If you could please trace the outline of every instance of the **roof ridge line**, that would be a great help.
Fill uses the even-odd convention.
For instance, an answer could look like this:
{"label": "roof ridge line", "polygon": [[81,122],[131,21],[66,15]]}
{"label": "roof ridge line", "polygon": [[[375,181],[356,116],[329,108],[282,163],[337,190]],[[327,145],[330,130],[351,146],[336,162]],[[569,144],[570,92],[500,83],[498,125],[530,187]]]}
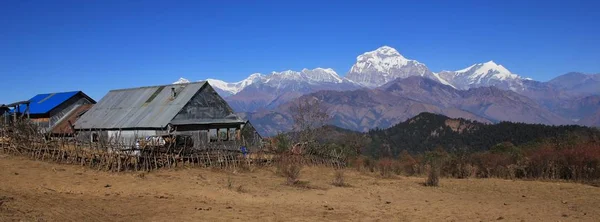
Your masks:
{"label": "roof ridge line", "polygon": [[208,82],[206,81],[197,81],[199,82],[195,82],[176,84],[157,85],[151,86],[147,86],[128,88],[114,89],[109,91],[109,92],[118,91],[124,91],[141,89],[148,88],[152,88],[165,86],[185,86],[195,84],[204,84]]}

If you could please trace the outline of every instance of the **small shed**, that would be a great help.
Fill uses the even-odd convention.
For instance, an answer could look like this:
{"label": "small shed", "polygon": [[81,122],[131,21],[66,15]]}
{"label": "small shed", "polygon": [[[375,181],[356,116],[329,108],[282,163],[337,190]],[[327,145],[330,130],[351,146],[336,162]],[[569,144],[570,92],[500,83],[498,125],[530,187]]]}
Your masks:
{"label": "small shed", "polygon": [[[72,91],[70,92],[46,93],[37,95],[28,100],[28,113],[32,122],[36,124],[45,130],[50,131],[56,125],[62,121],[64,117],[68,116],[73,111],[82,105],[90,104],[94,104],[97,102],[81,91]],[[23,112],[22,108],[16,108],[14,112],[18,113]]]}
{"label": "small shed", "polygon": [[232,109],[227,103],[207,82],[205,81],[183,84],[175,84],[124,89],[112,90],[80,118],[75,124],[75,130],[79,132],[90,132],[81,135],[88,136],[93,141],[98,140],[117,141],[127,144],[132,144],[141,139],[146,137],[168,135],[187,135],[192,137],[195,145],[217,141],[226,141],[239,140],[243,141],[240,132],[247,121],[235,116]]}

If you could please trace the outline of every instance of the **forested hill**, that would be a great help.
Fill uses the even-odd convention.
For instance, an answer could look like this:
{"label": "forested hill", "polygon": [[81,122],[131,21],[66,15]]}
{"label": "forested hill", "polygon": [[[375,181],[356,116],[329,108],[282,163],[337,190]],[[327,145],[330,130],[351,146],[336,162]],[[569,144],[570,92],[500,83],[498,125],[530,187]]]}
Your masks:
{"label": "forested hill", "polygon": [[576,140],[591,140],[600,141],[600,132],[596,129],[587,127],[571,125],[565,126],[551,126],[547,125],[504,122],[493,124],[485,124],[464,119],[454,119],[441,115],[429,113],[423,113],[387,129],[376,129],[368,132],[371,142],[366,146],[365,154],[376,157],[388,155],[398,156],[403,149],[411,153],[421,153],[433,150],[440,147],[449,152],[471,152],[487,150],[500,143],[509,142],[516,146],[524,146],[541,142],[564,143],[574,142]]}

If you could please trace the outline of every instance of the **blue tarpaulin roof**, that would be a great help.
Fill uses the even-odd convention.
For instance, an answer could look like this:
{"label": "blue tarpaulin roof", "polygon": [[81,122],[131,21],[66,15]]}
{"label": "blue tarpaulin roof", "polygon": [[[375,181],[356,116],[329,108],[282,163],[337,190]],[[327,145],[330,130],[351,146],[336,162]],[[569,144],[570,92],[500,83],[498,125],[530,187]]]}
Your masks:
{"label": "blue tarpaulin roof", "polygon": [[[43,114],[47,113],[53,109],[79,93],[81,91],[72,91],[70,92],[51,93],[43,94],[39,94],[35,96],[29,100],[30,104],[30,108],[29,113],[32,114]],[[21,112],[24,112],[25,106],[21,107]]]}

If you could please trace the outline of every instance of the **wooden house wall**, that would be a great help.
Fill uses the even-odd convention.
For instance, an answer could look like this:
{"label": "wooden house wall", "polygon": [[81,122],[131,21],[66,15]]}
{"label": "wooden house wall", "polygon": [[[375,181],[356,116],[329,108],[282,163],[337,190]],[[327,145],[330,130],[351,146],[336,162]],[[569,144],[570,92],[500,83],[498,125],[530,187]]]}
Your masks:
{"label": "wooden house wall", "polygon": [[192,98],[178,113],[173,120],[195,120],[218,119],[222,119],[234,112],[224,99],[218,95],[216,91],[209,85],[206,85],[204,89],[201,90],[195,95]]}
{"label": "wooden house wall", "polygon": [[262,139],[256,130],[253,126],[253,125],[248,122],[249,123],[245,124],[240,133],[242,138],[244,141],[245,145],[250,146],[259,145]]}

